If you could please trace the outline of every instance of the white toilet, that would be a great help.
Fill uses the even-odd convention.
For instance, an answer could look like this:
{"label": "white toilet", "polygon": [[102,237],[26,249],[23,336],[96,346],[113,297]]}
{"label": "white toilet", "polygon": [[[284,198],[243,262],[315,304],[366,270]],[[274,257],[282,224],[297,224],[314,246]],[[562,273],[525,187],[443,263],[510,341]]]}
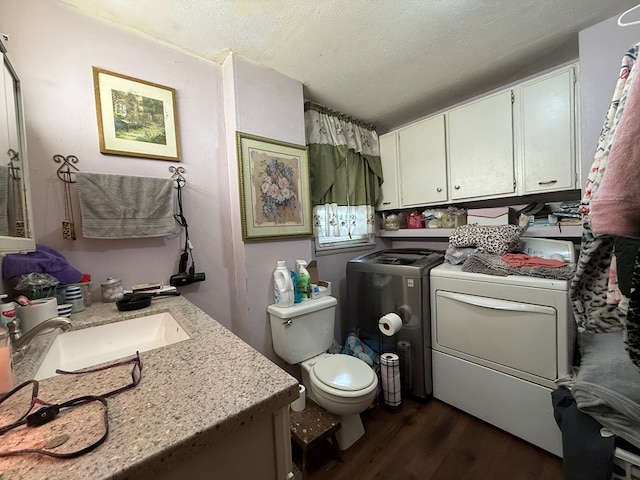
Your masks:
{"label": "white toilet", "polygon": [[273,305],[268,306],[274,350],[277,355],[291,365],[300,363],[302,371],[302,383],[306,386],[307,396],[328,411],[341,417],[341,428],[336,434],[340,449],[345,450],[356,442],[365,432],[360,415],[372,402],[377,393],[378,379],[374,371],[364,361],[349,355],[326,353],[333,341],[336,301],[335,297],[323,297],[284,308]]}

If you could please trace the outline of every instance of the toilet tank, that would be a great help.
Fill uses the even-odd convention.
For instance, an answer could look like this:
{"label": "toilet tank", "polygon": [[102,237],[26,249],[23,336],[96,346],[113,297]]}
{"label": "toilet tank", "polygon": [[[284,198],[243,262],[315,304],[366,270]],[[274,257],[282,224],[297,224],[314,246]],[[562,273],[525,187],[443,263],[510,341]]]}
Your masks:
{"label": "toilet tank", "polygon": [[336,298],[328,296],[313,300],[308,300],[290,307],[279,307],[275,305],[269,305],[267,309],[269,313],[274,352],[289,364],[296,364],[328,350],[333,340],[335,318]]}

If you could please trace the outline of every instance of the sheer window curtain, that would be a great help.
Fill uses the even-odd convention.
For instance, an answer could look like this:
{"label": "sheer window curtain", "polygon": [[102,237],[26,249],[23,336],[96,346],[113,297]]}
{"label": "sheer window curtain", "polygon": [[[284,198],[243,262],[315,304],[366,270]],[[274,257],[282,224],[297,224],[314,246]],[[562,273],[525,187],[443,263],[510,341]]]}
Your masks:
{"label": "sheer window curtain", "polygon": [[305,105],[305,118],[306,140],[309,152],[314,231],[317,246],[327,248],[352,244],[373,243],[375,230],[375,208],[380,196],[380,186],[383,180],[379,149],[378,136],[373,126],[346,116],[308,101]]}

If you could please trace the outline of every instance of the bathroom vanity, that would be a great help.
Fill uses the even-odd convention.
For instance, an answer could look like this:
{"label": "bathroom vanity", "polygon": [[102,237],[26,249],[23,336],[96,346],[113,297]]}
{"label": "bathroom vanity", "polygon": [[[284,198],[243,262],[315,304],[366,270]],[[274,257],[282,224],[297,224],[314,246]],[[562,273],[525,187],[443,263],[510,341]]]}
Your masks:
{"label": "bathroom vanity", "polygon": [[[85,311],[71,315],[72,331],[84,328],[167,312],[175,318],[190,338],[167,346],[140,353],[143,365],[141,381],[136,387],[109,398],[109,435],[106,441],[93,451],[73,459],[62,460],[31,454],[0,459],[0,470],[3,480],[45,478],[52,480],[86,478],[96,479],[235,478],[286,479],[291,469],[291,452],[288,404],[298,397],[298,381],[255,350],[183,297],[163,297],[154,300],[150,307],[130,312],[119,312],[113,303],[94,304]],[[82,383],[71,375],[60,375],[41,380],[38,397],[47,401],[60,402],[82,395],[104,393],[108,374],[102,373],[90,391],[80,391]],[[55,337],[62,334],[57,331],[39,336],[33,341],[26,357],[16,365],[17,383],[33,378]]]}

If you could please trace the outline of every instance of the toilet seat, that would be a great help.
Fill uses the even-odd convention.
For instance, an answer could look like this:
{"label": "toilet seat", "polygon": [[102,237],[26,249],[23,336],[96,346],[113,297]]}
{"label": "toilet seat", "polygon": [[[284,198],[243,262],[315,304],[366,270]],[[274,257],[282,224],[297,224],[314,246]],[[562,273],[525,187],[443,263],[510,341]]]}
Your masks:
{"label": "toilet seat", "polygon": [[339,397],[359,397],[367,394],[377,387],[377,377],[373,370],[363,361],[351,356],[342,354],[330,355],[315,362],[310,371],[310,377],[314,380],[314,385],[319,389],[329,394]]}

